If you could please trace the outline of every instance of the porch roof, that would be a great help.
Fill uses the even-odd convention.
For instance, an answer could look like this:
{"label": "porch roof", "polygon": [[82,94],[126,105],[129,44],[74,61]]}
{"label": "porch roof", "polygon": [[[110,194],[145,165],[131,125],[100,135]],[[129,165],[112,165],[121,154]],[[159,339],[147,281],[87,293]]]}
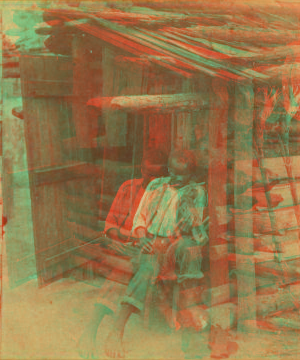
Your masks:
{"label": "porch roof", "polygon": [[242,4],[235,1],[231,4],[220,2],[209,3],[201,1],[186,3],[180,1],[173,5],[167,1],[162,2],[158,1],[146,7],[139,6],[111,5],[83,3],[83,6],[44,9],[44,17],[49,25],[59,18],[59,26],[66,31],[76,28],[85,33],[92,35],[133,55],[137,58],[142,58],[157,64],[184,76],[192,78],[200,72],[234,81],[256,80],[268,83],[281,80],[281,75],[290,70],[290,64],[296,65],[299,61],[300,50],[298,38],[300,34],[299,24],[300,8],[297,4],[272,2],[266,5],[251,2]]}

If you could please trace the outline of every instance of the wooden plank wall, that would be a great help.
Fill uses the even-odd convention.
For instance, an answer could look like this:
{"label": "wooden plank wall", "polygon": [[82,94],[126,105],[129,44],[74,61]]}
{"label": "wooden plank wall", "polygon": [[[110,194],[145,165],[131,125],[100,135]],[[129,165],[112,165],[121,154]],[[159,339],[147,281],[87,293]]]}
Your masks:
{"label": "wooden plank wall", "polygon": [[68,261],[65,252],[70,246],[70,233],[66,224],[67,213],[64,200],[65,184],[60,182],[52,182],[36,187],[34,172],[38,169],[53,168],[65,165],[64,153],[62,147],[62,122],[66,121],[71,115],[70,104],[63,98],[72,95],[72,63],[69,58],[48,56],[25,56],[20,59],[21,72],[26,144],[31,192],[31,199],[37,268],[40,286],[48,283],[53,277],[60,276],[68,267]]}

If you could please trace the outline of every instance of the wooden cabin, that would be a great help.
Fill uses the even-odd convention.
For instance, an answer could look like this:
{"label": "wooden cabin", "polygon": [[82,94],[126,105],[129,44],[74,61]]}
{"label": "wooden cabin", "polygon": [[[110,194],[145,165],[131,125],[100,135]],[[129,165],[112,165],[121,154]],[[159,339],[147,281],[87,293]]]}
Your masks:
{"label": "wooden cabin", "polygon": [[[199,169],[199,177],[207,182],[209,201],[209,250],[211,305],[234,304],[234,308],[216,305],[212,317],[212,325],[225,329],[232,325],[229,317],[237,315],[239,331],[276,311],[297,306],[289,296],[291,291],[297,298],[300,250],[299,245],[300,216],[298,198],[300,167],[298,148],[299,131],[298,120],[299,103],[292,103],[291,93],[297,101],[298,49],[297,45],[299,8],[292,17],[287,11],[271,26],[262,8],[258,6],[255,11],[236,4],[236,14],[233,18],[227,5],[216,6],[199,1],[186,10],[180,1],[175,7],[166,8],[159,2],[149,8],[82,5],[43,9],[43,26],[36,27],[36,33],[45,40],[43,49],[20,49],[20,71],[23,105],[22,110],[13,109],[15,115],[24,119],[37,271],[40,285],[46,285],[75,269],[90,269],[91,276],[106,275],[110,260],[106,259],[100,272],[98,265],[104,258],[97,242],[113,199],[120,185],[126,180],[140,176],[140,166],[143,153],[150,148],[158,148],[168,152],[173,149],[191,149],[196,153]],[[275,19],[278,8],[270,7],[268,17]]]}

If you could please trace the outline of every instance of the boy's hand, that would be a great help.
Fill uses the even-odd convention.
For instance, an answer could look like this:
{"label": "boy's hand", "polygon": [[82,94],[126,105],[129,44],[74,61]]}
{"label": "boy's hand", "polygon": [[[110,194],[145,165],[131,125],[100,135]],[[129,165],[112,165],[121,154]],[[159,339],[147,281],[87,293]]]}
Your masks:
{"label": "boy's hand", "polygon": [[124,244],[124,253],[125,255],[133,257],[133,256],[137,256],[139,253],[139,248],[135,247],[134,247],[132,243],[128,243]]}
{"label": "boy's hand", "polygon": [[115,252],[120,255],[129,256],[134,256],[138,254],[139,250],[139,249],[132,246],[132,243],[123,243],[115,241],[109,244],[109,248],[113,250]]}
{"label": "boy's hand", "polygon": [[141,248],[141,252],[147,254],[149,254],[153,252],[153,246],[155,239],[150,239],[152,238],[143,237],[145,238],[140,239]]}
{"label": "boy's hand", "polygon": [[118,253],[124,253],[125,246],[124,245],[122,242],[115,241],[111,241],[108,245],[109,248]]}

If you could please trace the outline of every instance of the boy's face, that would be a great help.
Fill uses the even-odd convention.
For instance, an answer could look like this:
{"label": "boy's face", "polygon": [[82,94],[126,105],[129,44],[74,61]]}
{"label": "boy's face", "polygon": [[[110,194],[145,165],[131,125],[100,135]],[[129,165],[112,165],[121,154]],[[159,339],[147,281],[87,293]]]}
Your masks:
{"label": "boy's face", "polygon": [[188,183],[190,179],[191,175],[188,168],[188,164],[183,164],[178,162],[176,158],[170,158],[168,168],[169,174],[171,178],[171,184],[178,185],[184,185]]}
{"label": "boy's face", "polygon": [[149,160],[145,160],[142,162],[141,169],[142,176],[144,180],[144,181],[149,182],[154,179],[163,175],[164,171],[163,173],[164,167],[161,165],[155,165],[148,161]]}

